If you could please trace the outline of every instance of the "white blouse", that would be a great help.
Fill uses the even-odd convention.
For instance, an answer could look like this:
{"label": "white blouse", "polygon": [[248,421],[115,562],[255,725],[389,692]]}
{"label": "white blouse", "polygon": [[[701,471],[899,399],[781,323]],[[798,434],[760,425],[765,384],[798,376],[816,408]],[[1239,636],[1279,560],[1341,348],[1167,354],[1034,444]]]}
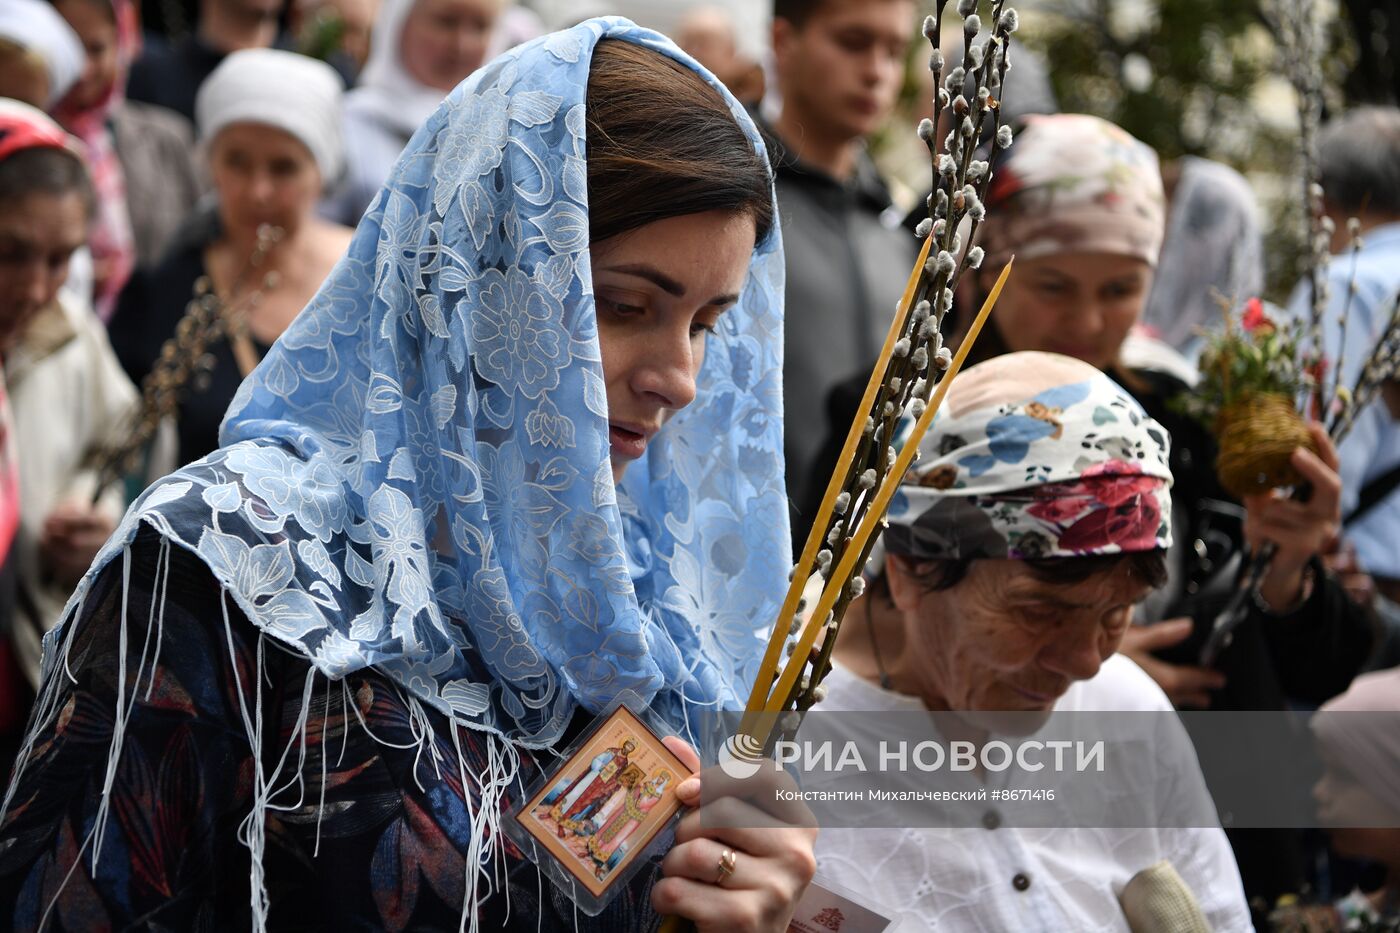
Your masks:
{"label": "white blouse", "polygon": [[[1165,859],[1171,863],[1195,896],[1213,931],[1251,931],[1252,927],[1239,873],[1225,834],[1218,828],[1186,829],[1002,828],[990,806],[985,829],[949,828],[822,829],[817,842],[818,880],[829,879],[866,897],[871,908],[897,919],[890,931],[957,931],[961,933],[1002,933],[1006,931],[1129,931],[1117,896],[1134,874]],[[1167,711],[1173,709],[1161,690],[1131,659],[1115,654],[1093,679],[1075,684],[1055,705],[1055,711]],[[918,699],[886,691],[836,666],[826,682],[829,694],[817,710],[914,711],[924,708]],[[1204,784],[1194,755],[1187,755],[1174,779],[1204,794]]]}

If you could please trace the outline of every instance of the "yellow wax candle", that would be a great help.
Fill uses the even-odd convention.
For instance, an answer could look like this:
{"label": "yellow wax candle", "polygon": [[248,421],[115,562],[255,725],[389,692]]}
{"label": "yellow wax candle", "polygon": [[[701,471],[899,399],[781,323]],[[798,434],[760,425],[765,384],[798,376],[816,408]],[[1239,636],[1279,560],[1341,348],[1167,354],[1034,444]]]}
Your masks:
{"label": "yellow wax candle", "polygon": [[1003,270],[954,358],[946,375],[939,383],[924,413],[918,420],[892,468],[885,477],[870,508],[861,524],[854,532],[840,563],[833,568],[818,604],[802,631],[791,660],[768,695],[763,707],[765,712],[778,713],[801,673],[816,639],[868,540],[877,528],[920,443],[995,304],[1010,273],[1014,260],[1013,256]]}
{"label": "yellow wax candle", "polygon": [[866,414],[870,408],[880,387],[895,345],[905,327],[921,275],[933,242],[932,235],[926,239],[909,279],[897,314],[891,324],[880,357],[873,370],[856,417],[849,431],[835,470],[831,478],[795,571],[752,690],[746,711],[752,713],[760,710],[773,683],[790,622],[795,614],[803,590],[810,576],[847,469],[862,435]]}

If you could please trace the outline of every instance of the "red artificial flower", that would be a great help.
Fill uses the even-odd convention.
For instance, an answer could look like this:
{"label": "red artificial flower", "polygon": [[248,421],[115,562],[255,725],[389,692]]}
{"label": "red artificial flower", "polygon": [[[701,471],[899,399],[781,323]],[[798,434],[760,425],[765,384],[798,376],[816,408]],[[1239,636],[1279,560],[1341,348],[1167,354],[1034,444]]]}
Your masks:
{"label": "red artificial flower", "polygon": [[1081,483],[1086,494],[1091,495],[1099,502],[1111,506],[1118,506],[1133,497],[1149,493],[1163,482],[1159,478],[1141,475],[1139,468],[1120,460],[1110,460],[1090,467],[1081,472]]}
{"label": "red artificial flower", "polygon": [[1156,496],[1143,494],[1114,507],[1098,509],[1076,523],[1059,536],[1059,548],[1077,553],[1102,553],[1112,545],[1124,552],[1151,550],[1157,546],[1157,532],[1160,526],[1161,515]]}
{"label": "red artificial flower", "polygon": [[1251,299],[1246,303],[1244,313],[1241,320],[1242,327],[1247,332],[1252,334],[1258,331],[1268,332],[1274,329],[1274,324],[1265,311],[1263,301],[1257,297]]}
{"label": "red artificial flower", "polygon": [[1027,508],[1027,514],[1052,524],[1064,524],[1082,515],[1089,503],[1082,497],[1070,497],[1066,498],[1052,498],[1039,500]]}

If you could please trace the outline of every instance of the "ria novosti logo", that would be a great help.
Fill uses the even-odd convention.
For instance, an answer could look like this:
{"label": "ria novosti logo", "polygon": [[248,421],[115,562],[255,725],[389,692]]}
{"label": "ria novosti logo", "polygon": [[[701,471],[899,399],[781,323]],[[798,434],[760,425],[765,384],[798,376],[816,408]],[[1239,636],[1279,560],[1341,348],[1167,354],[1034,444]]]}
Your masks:
{"label": "ria novosti logo", "polygon": [[718,753],[718,764],[725,774],[737,780],[745,780],[757,774],[763,763],[763,745],[758,739],[745,733],[736,733],[724,741]]}
{"label": "ria novosti logo", "polygon": [[890,772],[1003,772],[1015,769],[1032,774],[1046,769],[1059,773],[1105,772],[1106,741],[1024,739],[1013,743],[997,739],[978,744],[970,741],[881,741],[873,748],[856,741],[776,741],[770,757],[764,755],[763,743],[751,735],[741,732],[728,737],[718,750],[718,765],[727,776],[741,781],[755,776],[766,762],[780,769],[790,765],[805,773]]}

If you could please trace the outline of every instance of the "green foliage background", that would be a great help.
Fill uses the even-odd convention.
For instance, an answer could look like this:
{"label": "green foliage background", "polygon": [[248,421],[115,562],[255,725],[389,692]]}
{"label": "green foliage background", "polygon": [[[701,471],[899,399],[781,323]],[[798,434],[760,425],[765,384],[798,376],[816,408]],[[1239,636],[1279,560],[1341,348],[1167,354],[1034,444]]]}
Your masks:
{"label": "green foliage background", "polygon": [[[1190,154],[1221,161],[1245,173],[1254,185],[1266,215],[1267,296],[1283,302],[1297,279],[1302,250],[1296,234],[1302,216],[1297,178],[1295,104],[1258,0],[1046,0],[1031,4],[1035,14],[1021,38],[1050,62],[1052,79],[1062,110],[1096,113],[1120,125],[1156,149],[1164,161]],[[1329,51],[1324,78],[1332,110],[1342,105],[1341,87],[1356,58],[1348,25],[1333,12],[1327,14]]]}
{"label": "green foliage background", "polygon": [[[1035,13],[1020,37],[1050,62],[1053,83],[1063,109],[1098,114],[1124,127],[1168,159],[1187,154],[1206,155],[1237,163],[1251,159],[1255,145],[1239,131],[1257,121],[1251,119],[1250,101],[1258,85],[1273,69],[1273,49],[1256,3],[1249,0],[1161,0],[1155,3],[1125,3],[1119,0],[1051,0],[1030,6]],[[1133,73],[1149,80],[1132,81]]]}
{"label": "green foliage background", "polygon": [[[1258,0],[1018,0],[1023,25],[1017,37],[1044,58],[1062,111],[1092,113],[1113,121],[1153,147],[1166,162],[1189,154],[1221,161],[1243,172],[1254,186],[1265,213],[1268,298],[1284,301],[1297,278],[1302,245],[1297,242],[1301,211],[1296,162],[1296,106]],[[1326,24],[1328,51],[1324,71],[1329,113],[1365,101],[1396,102],[1393,50],[1400,48],[1400,0],[1317,0],[1320,19]],[[910,59],[910,69],[923,68],[927,48],[917,42]],[[908,132],[900,118],[892,129]],[[905,92],[913,94],[917,83],[909,81]],[[907,159],[897,171],[908,174]]]}

